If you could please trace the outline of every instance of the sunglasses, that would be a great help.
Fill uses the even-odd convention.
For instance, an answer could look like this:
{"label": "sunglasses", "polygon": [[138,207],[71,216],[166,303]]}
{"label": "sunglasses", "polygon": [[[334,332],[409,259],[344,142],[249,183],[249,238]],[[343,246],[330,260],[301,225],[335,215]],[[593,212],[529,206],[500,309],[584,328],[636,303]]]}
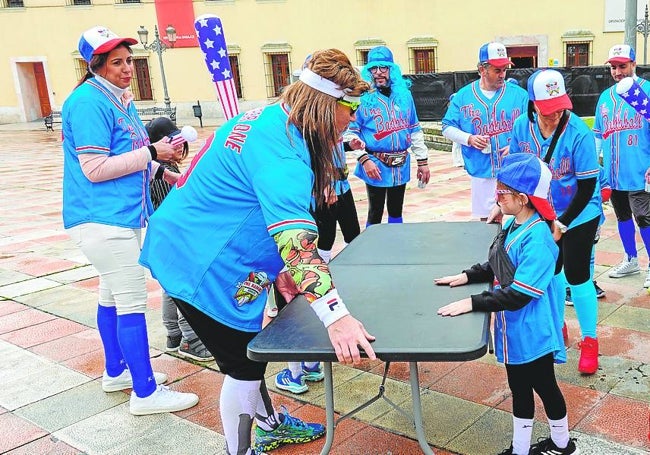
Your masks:
{"label": "sunglasses", "polygon": [[341,100],[337,100],[338,103],[349,108],[350,108],[352,114],[356,113],[361,103],[359,102],[354,102],[343,99],[339,99]]}
{"label": "sunglasses", "polygon": [[374,74],[375,73],[379,72],[383,73],[387,71],[390,68],[387,66],[376,66],[369,68],[369,71]]}

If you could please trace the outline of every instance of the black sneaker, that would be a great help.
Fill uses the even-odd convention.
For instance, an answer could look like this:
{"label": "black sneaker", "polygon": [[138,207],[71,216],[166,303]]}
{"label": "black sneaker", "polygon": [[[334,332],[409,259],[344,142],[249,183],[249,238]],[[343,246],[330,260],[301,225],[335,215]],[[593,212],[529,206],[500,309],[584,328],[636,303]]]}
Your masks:
{"label": "black sneaker", "polygon": [[571,295],[571,291],[569,287],[566,288],[565,300],[565,304],[568,306],[573,306],[572,296]]}
{"label": "black sneaker", "polygon": [[593,281],[594,287],[595,287],[596,295],[598,299],[603,298],[605,297],[606,293],[607,292],[598,286],[596,281]]}
{"label": "black sneaker", "polygon": [[180,346],[181,342],[182,335],[178,335],[176,336],[167,336],[166,341],[166,352],[174,352],[178,351]]}
{"label": "black sneaker", "polygon": [[557,447],[554,443],[551,438],[547,438],[531,446],[529,453],[529,455],[579,455],[580,452],[575,443],[575,438],[571,438],[568,443],[567,447],[562,449]]}
{"label": "black sneaker", "polygon": [[189,358],[201,362],[205,362],[214,360],[213,356],[198,337],[191,340],[187,340],[183,339],[180,344],[180,347],[178,351],[178,355],[182,357]]}

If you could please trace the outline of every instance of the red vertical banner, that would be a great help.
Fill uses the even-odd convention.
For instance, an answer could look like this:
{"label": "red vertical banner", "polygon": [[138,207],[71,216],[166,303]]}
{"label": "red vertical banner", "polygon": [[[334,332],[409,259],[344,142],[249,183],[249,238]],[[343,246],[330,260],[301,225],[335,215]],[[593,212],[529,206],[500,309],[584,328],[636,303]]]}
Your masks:
{"label": "red vertical banner", "polygon": [[172,25],[176,30],[177,36],[177,40],[173,47],[198,47],[198,43],[194,26],[194,13],[192,0],[154,0],[157,18],[158,29],[162,40],[167,43],[166,32],[167,26]]}

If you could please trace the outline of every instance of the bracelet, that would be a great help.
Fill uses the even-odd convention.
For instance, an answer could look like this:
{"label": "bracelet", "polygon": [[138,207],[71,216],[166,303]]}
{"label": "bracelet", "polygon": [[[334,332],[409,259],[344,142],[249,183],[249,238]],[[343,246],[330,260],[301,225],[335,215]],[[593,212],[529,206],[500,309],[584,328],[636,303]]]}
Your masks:
{"label": "bracelet", "polygon": [[370,159],[369,155],[367,153],[358,158],[358,162],[362,165]]}
{"label": "bracelet", "polygon": [[310,304],[311,307],[316,313],[321,322],[327,327],[341,318],[349,314],[349,312],[340,297],[339,297],[337,289],[333,289]]}
{"label": "bracelet", "polygon": [[147,147],[149,150],[151,155],[151,159],[154,160],[156,160],[157,156],[157,152],[154,146],[152,145],[148,145]]}

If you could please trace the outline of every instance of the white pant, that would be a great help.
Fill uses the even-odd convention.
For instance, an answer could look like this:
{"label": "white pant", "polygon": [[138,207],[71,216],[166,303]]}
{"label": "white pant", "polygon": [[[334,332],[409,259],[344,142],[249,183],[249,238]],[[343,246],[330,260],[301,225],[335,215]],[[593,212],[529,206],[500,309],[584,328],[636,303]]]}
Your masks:
{"label": "white pant", "polygon": [[146,281],[144,268],[138,263],[141,244],[141,230],[94,223],[85,223],[65,230],[73,241],[80,249],[99,273],[99,304],[108,307],[115,306],[118,315],[145,312],[147,299]]}
{"label": "white pant", "polygon": [[471,177],[472,216],[479,218],[487,218],[489,215],[496,202],[495,198],[496,192],[496,178],[485,178]]}

